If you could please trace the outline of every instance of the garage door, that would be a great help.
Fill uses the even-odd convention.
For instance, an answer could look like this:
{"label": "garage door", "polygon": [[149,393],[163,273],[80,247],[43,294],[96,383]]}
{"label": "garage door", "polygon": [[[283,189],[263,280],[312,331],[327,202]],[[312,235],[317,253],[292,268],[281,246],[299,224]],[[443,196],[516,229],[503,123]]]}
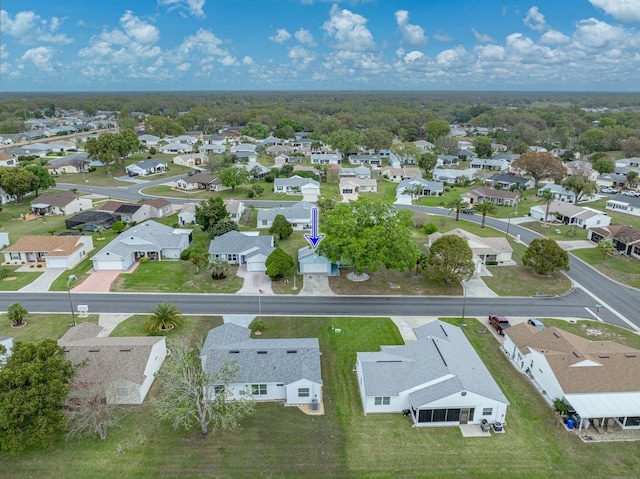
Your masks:
{"label": "garage door", "polygon": [[117,270],[122,271],[123,269],[122,260],[99,260],[93,262],[94,266],[94,270],[98,271]]}
{"label": "garage door", "polygon": [[311,263],[309,264],[303,264],[302,267],[302,271],[300,271],[304,274],[315,273],[327,273],[327,267],[325,264],[321,263]]}
{"label": "garage door", "polygon": [[247,271],[250,272],[264,272],[266,271],[266,267],[264,263],[265,262],[247,262]]}

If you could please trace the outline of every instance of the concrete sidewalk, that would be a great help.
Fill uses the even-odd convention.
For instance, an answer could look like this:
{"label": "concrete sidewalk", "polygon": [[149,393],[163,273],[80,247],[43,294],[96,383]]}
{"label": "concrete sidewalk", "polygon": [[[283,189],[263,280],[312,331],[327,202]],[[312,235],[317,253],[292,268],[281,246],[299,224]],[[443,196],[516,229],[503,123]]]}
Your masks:
{"label": "concrete sidewalk", "polygon": [[66,271],[66,268],[48,268],[39,277],[29,284],[23,287],[18,291],[22,292],[44,292],[49,290],[53,282]]}

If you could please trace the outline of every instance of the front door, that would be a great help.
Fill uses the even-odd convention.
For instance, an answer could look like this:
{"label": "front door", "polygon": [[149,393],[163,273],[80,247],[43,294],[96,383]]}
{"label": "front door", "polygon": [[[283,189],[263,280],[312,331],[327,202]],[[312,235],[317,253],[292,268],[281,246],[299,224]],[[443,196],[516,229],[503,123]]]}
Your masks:
{"label": "front door", "polygon": [[469,420],[469,409],[461,409],[460,412],[460,424],[467,424]]}

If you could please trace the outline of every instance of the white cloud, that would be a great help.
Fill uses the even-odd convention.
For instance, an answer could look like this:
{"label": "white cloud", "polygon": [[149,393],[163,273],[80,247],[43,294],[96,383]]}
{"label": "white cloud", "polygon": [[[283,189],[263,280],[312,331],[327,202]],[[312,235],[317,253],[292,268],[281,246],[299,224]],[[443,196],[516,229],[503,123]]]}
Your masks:
{"label": "white cloud", "polygon": [[223,56],[228,54],[227,50],[221,47],[223,41],[210,31],[202,29],[199,29],[196,34],[185,37],[183,41],[177,50],[181,54],[186,55],[197,52],[207,55],[216,56]]}
{"label": "white cloud", "polygon": [[289,49],[288,56],[296,64],[304,68],[305,68],[314,61],[316,57],[314,53],[306,49],[302,45],[297,45]]}
{"label": "white cloud", "polygon": [[276,35],[269,37],[269,40],[276,43],[282,43],[289,40],[291,38],[291,34],[284,28],[281,28],[276,30]]}
{"label": "white cloud", "polygon": [[537,6],[532,6],[528,11],[524,19],[524,23],[530,28],[541,33],[545,31],[547,27],[545,18],[543,14],[539,11]]}
{"label": "white cloud", "polygon": [[467,63],[468,57],[469,56],[467,51],[461,44],[453,49],[446,50],[442,52],[436,56],[436,62],[440,65],[453,68],[462,66]]}
{"label": "white cloud", "polygon": [[159,29],[152,25],[143,21],[137,17],[130,11],[126,11],[124,15],[120,18],[120,23],[127,35],[140,44],[149,44],[156,43],[160,37]]}
{"label": "white cloud", "polygon": [[0,30],[3,34],[13,36],[19,43],[27,45],[41,42],[62,45],[70,44],[74,40],[68,37],[66,33],[56,33],[63,21],[57,17],[53,17],[49,20],[44,19],[32,11],[23,11],[18,13],[12,18],[10,14],[5,10],[0,10]]}
{"label": "white cloud", "polygon": [[437,31],[433,36],[434,39],[441,42],[449,42],[453,41],[453,37],[452,37],[445,32],[441,31]]}
{"label": "white cloud", "polygon": [[594,18],[578,21],[576,30],[573,35],[574,41],[578,47],[591,48],[601,48],[610,45],[617,45],[626,41],[628,36],[625,30],[618,26],[614,26]]}
{"label": "white cloud", "polygon": [[367,20],[365,17],[345,9],[340,9],[335,3],[330,10],[330,18],[320,27],[331,37],[336,41],[335,48],[342,50],[357,51],[366,51],[373,50],[375,47],[373,36],[366,26]]}
{"label": "white cloud", "polygon": [[478,42],[483,43],[491,43],[496,41],[490,35],[484,34],[479,33],[475,28],[470,29],[474,35],[474,36]]}
{"label": "white cloud", "polygon": [[314,40],[314,38],[310,31],[303,28],[302,28],[297,31],[296,31],[294,35],[297,40],[302,44],[304,44],[310,46],[315,46],[316,44]]}
{"label": "white cloud", "polygon": [[239,64],[236,59],[236,58],[230,55],[225,55],[220,58],[219,61],[223,66],[238,66]]}
{"label": "white cloud", "polygon": [[612,16],[613,18],[622,23],[633,23],[640,22],[640,1],[636,0],[589,0],[594,7],[604,10],[604,12]]}
{"label": "white cloud", "polygon": [[540,42],[546,45],[556,45],[569,43],[571,41],[570,37],[558,31],[554,30],[549,30],[543,34],[540,38]]}
{"label": "white cloud", "polygon": [[185,16],[183,11],[186,11],[192,15],[202,18],[206,16],[203,9],[206,0],[158,0],[158,6],[167,6],[170,11],[177,9],[179,10],[181,15]]}
{"label": "white cloud", "polygon": [[396,22],[402,34],[402,42],[412,46],[421,46],[426,45],[427,41],[423,28],[418,25],[409,24],[409,12],[406,10],[399,10],[395,12]]}
{"label": "white cloud", "polygon": [[404,58],[405,62],[410,63],[414,62],[424,57],[423,53],[419,51],[412,51],[408,53],[404,56]]}
{"label": "white cloud", "polygon": [[39,46],[28,50],[22,55],[21,60],[24,62],[30,62],[37,68],[49,72],[53,71],[53,66],[51,60],[56,51],[50,47]]}
{"label": "white cloud", "polygon": [[243,56],[242,63],[244,65],[252,65],[254,64],[254,60],[249,56],[245,56],[244,58]]}
{"label": "white cloud", "polygon": [[505,59],[505,51],[504,47],[497,45],[479,45],[474,48],[474,51],[477,55],[479,60],[498,60],[500,61]]}
{"label": "white cloud", "polygon": [[191,65],[189,62],[185,62],[176,66],[175,68],[177,71],[184,72],[188,71],[191,67]]}
{"label": "white cloud", "polygon": [[0,60],[4,60],[8,58],[10,55],[5,44],[1,44],[0,47]]}

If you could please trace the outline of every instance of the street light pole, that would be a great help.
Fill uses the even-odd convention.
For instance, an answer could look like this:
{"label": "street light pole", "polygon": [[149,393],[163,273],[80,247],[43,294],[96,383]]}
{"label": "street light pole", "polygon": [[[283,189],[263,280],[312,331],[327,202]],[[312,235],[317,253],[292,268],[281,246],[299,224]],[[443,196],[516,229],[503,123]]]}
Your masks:
{"label": "street light pole", "polygon": [[74,275],[69,275],[67,282],[67,286],[69,302],[74,328],[76,325],[76,321],[71,295],[70,286],[72,281],[77,281],[77,277]]}

